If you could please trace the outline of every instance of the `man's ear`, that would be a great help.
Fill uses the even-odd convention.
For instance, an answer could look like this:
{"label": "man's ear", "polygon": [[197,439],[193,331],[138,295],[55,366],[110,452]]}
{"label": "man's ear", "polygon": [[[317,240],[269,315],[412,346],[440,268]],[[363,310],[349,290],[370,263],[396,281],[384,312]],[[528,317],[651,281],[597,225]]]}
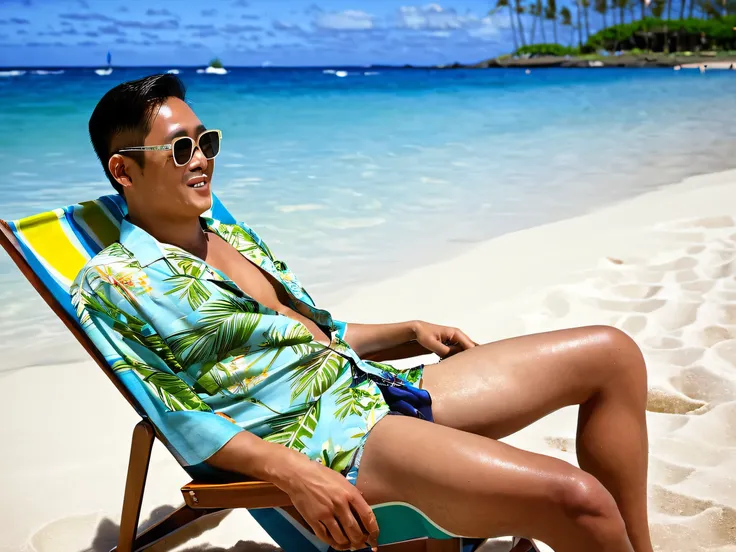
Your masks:
{"label": "man's ear", "polygon": [[115,154],[108,160],[108,168],[112,176],[119,184],[125,188],[128,188],[132,186],[132,179],[127,170],[126,165],[126,160],[121,154]]}

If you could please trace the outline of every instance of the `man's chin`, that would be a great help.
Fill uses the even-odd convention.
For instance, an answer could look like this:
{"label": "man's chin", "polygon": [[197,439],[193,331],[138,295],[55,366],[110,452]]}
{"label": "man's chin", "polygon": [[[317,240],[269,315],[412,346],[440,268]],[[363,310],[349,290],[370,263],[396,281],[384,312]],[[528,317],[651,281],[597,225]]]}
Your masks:
{"label": "man's chin", "polygon": [[194,200],[191,204],[193,210],[196,210],[198,215],[200,215],[211,209],[213,205],[213,198],[211,193],[206,196],[199,197]]}

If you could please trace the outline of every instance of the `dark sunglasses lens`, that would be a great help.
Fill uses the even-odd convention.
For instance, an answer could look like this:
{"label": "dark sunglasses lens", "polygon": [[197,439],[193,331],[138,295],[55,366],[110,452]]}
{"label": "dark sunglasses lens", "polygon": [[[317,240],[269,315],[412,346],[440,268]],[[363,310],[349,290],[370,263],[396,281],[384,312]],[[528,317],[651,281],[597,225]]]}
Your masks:
{"label": "dark sunglasses lens", "polygon": [[202,152],[207,159],[212,159],[219,153],[220,145],[220,141],[219,134],[215,131],[208,131],[200,136],[199,146]]}
{"label": "dark sunglasses lens", "polygon": [[190,138],[186,137],[176,141],[173,148],[173,156],[176,163],[180,165],[183,165],[189,162],[193,154],[193,147],[194,141]]}

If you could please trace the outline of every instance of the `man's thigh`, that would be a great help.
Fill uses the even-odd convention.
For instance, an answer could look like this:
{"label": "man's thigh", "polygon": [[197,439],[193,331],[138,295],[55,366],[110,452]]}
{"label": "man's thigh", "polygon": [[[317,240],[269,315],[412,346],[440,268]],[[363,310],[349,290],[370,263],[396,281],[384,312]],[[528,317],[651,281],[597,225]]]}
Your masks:
{"label": "man's thigh", "polygon": [[602,327],[584,327],[518,337],[478,346],[457,354],[438,363],[425,366],[422,387],[430,393],[435,423],[498,439],[510,435],[548,414],[563,407],[584,402],[590,397],[597,375],[588,368],[609,349],[606,344],[610,341],[610,330]]}
{"label": "man's thigh", "polygon": [[399,501],[414,505],[448,532],[470,537],[486,537],[519,535],[554,540],[552,533],[566,522],[559,498],[572,483],[598,485],[589,475],[561,460],[521,450],[488,438],[409,417],[391,415],[384,418],[371,430],[361,462],[356,485],[369,504]]}

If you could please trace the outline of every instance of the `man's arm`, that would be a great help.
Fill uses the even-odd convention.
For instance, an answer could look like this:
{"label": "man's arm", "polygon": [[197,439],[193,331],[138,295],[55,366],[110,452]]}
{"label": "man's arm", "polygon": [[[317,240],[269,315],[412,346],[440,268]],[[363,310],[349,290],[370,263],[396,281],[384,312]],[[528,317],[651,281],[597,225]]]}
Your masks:
{"label": "man's arm", "polygon": [[416,320],[398,323],[380,324],[362,324],[337,322],[344,328],[342,337],[362,359],[379,361],[406,358],[434,353],[443,358],[478,345],[459,329]]}
{"label": "man's arm", "polygon": [[213,467],[270,482],[288,494],[294,506],[320,539],[337,549],[360,549],[367,544],[377,551],[378,526],[372,510],[359,491],[338,472],[311,460],[303,454],[282,445],[265,441],[243,430],[206,461]]}
{"label": "man's arm", "polygon": [[406,322],[382,324],[370,324],[348,323],[343,338],[360,357],[369,360],[391,360],[432,353],[416,342],[418,321],[406,321]]}

